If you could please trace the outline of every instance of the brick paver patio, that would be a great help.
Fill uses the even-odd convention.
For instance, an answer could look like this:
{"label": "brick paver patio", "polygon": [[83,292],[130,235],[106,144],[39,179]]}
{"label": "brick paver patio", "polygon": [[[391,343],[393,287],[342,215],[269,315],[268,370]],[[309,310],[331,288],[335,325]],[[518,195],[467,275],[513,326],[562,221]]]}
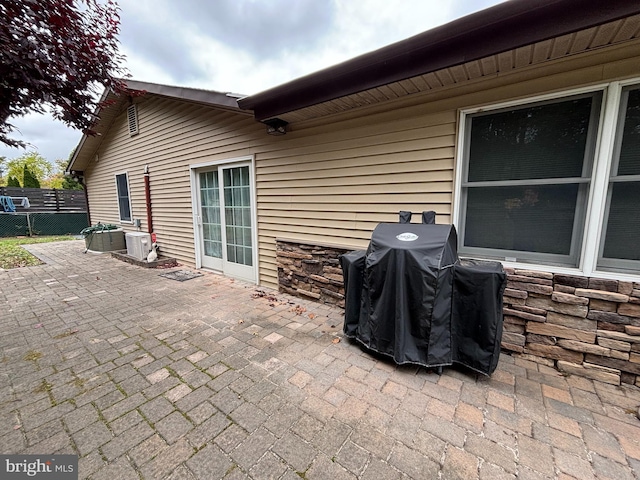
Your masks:
{"label": "brick paver patio", "polygon": [[490,379],[465,370],[445,369],[442,377],[415,367],[400,367],[364,352],[341,336],[343,311],[209,273],[182,283],[158,276],[164,271],[136,267],[104,255],[83,254],[83,241],[31,245],[27,248],[47,263],[41,266],[0,271],[0,453],[78,454],[80,478],[105,479],[377,479],[576,479],[609,478],[619,480],[640,479],[640,422],[635,415],[640,403],[640,388],[627,386],[618,387],[559,373],[550,366],[503,354],[497,370]]}

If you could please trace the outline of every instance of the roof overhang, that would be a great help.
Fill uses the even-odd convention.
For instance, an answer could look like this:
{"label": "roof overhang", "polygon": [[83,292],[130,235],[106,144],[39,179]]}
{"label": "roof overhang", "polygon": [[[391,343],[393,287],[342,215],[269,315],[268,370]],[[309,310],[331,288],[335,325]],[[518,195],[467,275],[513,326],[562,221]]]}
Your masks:
{"label": "roof overhang", "polygon": [[[237,102],[241,95],[215,91],[166,85],[132,80],[124,80],[126,90],[137,96],[154,96],[167,98],[204,105],[245,115],[249,115],[252,113],[240,109]],[[75,171],[83,171],[95,155],[102,141],[104,135],[109,129],[116,118],[130,102],[130,96],[125,93],[119,95],[110,90],[105,90],[99,102],[103,107],[98,109],[96,114],[99,118],[94,127],[95,135],[83,134],[66,169],[68,173]]]}
{"label": "roof overhang", "polygon": [[132,80],[125,80],[128,89],[136,91],[141,91],[146,93],[174,99],[189,101],[215,107],[229,109],[236,111],[240,111],[237,101],[242,95],[225,92],[221,92],[176,86],[172,86]]}
{"label": "roof overhang", "polygon": [[238,102],[240,108],[254,111],[255,118],[260,121],[367,90],[491,56],[532,44],[594,27],[640,13],[640,2],[627,0],[511,0],[462,18],[402,41],[257,94],[242,98]]}

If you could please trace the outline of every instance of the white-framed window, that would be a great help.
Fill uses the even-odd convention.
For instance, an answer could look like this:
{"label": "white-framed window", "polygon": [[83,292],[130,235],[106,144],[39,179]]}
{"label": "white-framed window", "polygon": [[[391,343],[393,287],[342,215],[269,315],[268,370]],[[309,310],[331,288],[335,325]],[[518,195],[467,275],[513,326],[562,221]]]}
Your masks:
{"label": "white-framed window", "polygon": [[119,215],[120,221],[126,223],[132,223],[131,209],[130,194],[128,178],[128,174],[124,172],[115,175],[115,179],[117,196]]}
{"label": "white-framed window", "polygon": [[514,264],[535,264],[580,271],[589,275],[596,271],[607,271],[640,274],[640,248],[635,240],[640,233],[640,84],[614,82],[591,89],[532,99],[527,101],[461,111],[456,188],[457,207],[453,217],[459,231],[460,254],[464,256],[491,258]]}

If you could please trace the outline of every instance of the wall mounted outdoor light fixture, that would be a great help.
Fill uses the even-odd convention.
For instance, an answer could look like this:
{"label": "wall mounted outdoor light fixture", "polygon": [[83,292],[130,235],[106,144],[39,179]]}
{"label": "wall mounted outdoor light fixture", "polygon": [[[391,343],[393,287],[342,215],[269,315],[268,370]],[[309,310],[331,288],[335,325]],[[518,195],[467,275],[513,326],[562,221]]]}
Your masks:
{"label": "wall mounted outdoor light fixture", "polygon": [[264,120],[263,122],[267,127],[267,134],[277,136],[285,135],[287,131],[286,127],[289,123],[279,118],[271,118],[273,119]]}

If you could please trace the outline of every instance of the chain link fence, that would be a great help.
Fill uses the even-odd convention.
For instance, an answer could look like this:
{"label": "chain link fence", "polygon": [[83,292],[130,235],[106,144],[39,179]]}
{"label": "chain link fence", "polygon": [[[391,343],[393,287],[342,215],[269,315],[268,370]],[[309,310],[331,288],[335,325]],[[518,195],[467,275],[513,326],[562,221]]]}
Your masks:
{"label": "chain link fence", "polygon": [[35,213],[9,213],[0,214],[0,237],[27,236],[58,235],[79,235],[81,230],[88,226],[88,217],[86,212],[72,213],[55,213],[37,212]]}

